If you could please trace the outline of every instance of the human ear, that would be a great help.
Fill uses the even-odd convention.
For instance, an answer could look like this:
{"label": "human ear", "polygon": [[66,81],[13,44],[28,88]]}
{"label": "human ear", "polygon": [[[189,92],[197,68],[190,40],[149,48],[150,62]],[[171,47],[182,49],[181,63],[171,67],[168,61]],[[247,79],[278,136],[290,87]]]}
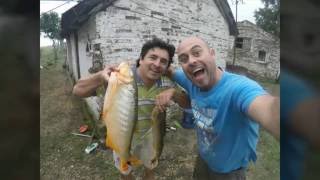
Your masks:
{"label": "human ear", "polygon": [[210,55],[214,56],[215,54],[215,50],[212,48],[210,48],[209,51]]}

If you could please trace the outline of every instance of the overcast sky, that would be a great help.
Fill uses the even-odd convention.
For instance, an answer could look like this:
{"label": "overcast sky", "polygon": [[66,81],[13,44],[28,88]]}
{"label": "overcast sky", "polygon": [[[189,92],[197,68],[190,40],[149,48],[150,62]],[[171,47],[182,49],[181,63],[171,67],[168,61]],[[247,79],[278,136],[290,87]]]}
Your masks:
{"label": "overcast sky", "polygon": [[[262,4],[261,0],[243,0],[243,4],[239,0],[238,7],[238,21],[247,20],[251,21],[251,22],[255,23],[254,16],[254,11],[260,8],[263,8],[263,4]],[[71,1],[45,1],[41,0],[40,3],[40,14],[44,12],[46,12],[52,10],[56,12],[61,16],[61,14],[77,4],[77,2]],[[40,46],[47,46],[52,44],[51,40],[42,36],[40,39]],[[235,10],[236,12],[235,1],[237,0],[228,0],[228,2],[230,6],[234,16],[235,18]]]}

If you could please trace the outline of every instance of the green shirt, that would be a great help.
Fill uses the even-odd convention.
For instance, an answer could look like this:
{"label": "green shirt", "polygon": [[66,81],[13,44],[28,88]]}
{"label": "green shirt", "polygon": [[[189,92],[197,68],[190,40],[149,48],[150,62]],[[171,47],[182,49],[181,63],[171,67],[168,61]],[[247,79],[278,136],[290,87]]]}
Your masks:
{"label": "green shirt", "polygon": [[170,88],[175,87],[175,85],[171,80],[166,77],[162,76],[152,87],[148,88],[145,86],[141,78],[139,77],[134,68],[134,70],[136,74],[138,93],[138,119],[137,119],[134,131],[134,138],[140,137],[142,136],[150,129],[151,125],[151,113],[153,109],[155,106],[155,97],[161,92],[166,89]]}

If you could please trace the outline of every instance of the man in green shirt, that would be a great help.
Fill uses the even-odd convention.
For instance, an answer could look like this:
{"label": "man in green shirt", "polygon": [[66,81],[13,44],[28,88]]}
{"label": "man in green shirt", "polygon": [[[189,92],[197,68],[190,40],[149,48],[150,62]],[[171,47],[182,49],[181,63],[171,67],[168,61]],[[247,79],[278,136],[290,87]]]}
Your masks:
{"label": "man in green shirt", "polygon": [[[143,152],[144,145],[143,141],[147,134],[152,132],[150,130],[151,126],[151,114],[152,110],[155,106],[155,99],[158,94],[165,89],[174,88],[174,84],[167,78],[163,76],[172,62],[172,57],[174,56],[175,48],[174,46],[156,38],[154,38],[143,45],[136,67],[132,67],[133,73],[135,74],[138,88],[138,118],[135,126],[130,153],[139,159],[144,155],[139,152]],[[92,95],[99,86],[107,84],[111,70],[110,68],[105,68],[105,69],[88,77],[82,78],[75,84],[73,91],[74,94],[81,97],[87,97]],[[189,102],[187,96],[180,91],[175,91],[175,96],[174,101],[183,107],[189,107]],[[153,170],[145,167],[144,179],[154,179],[154,175]],[[131,170],[131,165],[128,172],[121,172],[121,179],[134,179]],[[114,152],[114,158],[116,167],[119,167],[118,155]]]}

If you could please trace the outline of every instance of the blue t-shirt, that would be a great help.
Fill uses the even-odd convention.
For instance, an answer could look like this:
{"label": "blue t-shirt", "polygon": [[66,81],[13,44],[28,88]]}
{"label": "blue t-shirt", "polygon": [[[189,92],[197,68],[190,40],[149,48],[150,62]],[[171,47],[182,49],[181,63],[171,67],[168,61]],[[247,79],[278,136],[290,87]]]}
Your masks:
{"label": "blue t-shirt", "polygon": [[241,167],[247,167],[249,161],[256,161],[256,145],[258,140],[259,128],[259,124],[249,118],[247,115],[248,110],[251,103],[256,97],[267,93],[261,86],[254,81],[242,76],[226,72],[223,72],[221,79],[214,87],[207,91],[202,91],[191,82],[185,75],[181,69],[180,69],[175,72],[173,79],[187,91],[191,100],[191,104],[195,121],[197,134],[199,154],[207,163],[212,170],[216,172],[225,173],[235,170]]}

